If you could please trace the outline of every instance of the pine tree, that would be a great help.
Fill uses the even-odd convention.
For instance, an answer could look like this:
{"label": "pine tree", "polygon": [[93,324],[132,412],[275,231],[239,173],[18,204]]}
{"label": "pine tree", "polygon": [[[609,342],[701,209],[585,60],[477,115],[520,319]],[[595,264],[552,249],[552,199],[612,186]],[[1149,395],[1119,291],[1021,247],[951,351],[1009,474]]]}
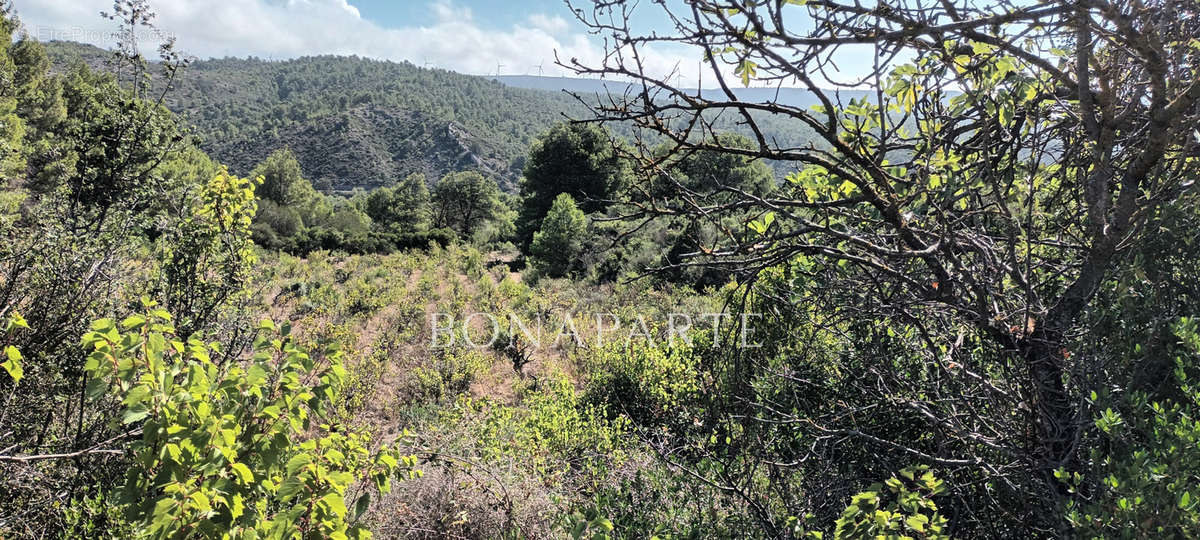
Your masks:
{"label": "pine tree", "polygon": [[587,221],[583,211],[579,209],[574,200],[569,194],[562,193],[556,198],[542,223],[541,231],[535,233],[531,247],[531,253],[534,258],[534,264],[550,277],[563,277],[576,268],[579,256],[582,252],[587,229]]}
{"label": "pine tree", "polygon": [[521,187],[523,200],[518,223],[518,236],[522,245],[527,247],[539,225],[560,193],[570,194],[587,213],[601,211],[608,206],[605,201],[616,198],[617,194],[629,181],[629,165],[614,151],[612,134],[605,128],[590,124],[559,124],[536,141],[531,148]]}
{"label": "pine tree", "polygon": [[377,225],[386,230],[401,233],[410,233],[423,232],[429,228],[430,218],[430,197],[424,174],[413,173],[394,186],[377,189],[366,197],[365,211]]}

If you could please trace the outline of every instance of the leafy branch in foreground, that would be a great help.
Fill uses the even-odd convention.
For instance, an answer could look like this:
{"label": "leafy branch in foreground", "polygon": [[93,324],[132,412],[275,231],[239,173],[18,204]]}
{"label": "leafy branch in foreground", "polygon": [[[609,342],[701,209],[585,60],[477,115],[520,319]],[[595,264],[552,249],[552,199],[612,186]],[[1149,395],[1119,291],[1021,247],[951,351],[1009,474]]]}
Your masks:
{"label": "leafy branch in foreground", "polygon": [[[1135,271],[1135,249],[1160,233],[1167,215],[1196,213],[1194,179],[1200,172],[1200,142],[1192,135],[1200,115],[1200,18],[1196,1],[972,2],[763,2],[755,0],[701,0],[673,3],[613,0],[573,10],[580,23],[609,39],[602,61],[563,63],[580,75],[633,80],[627,94],[590,105],[593,121],[633,127],[641,143],[621,151],[636,162],[631,201],[618,209],[634,231],[656,220],[689,220],[716,233],[660,270],[666,272],[697,266],[722,269],[753,285],[760,313],[797,314],[776,333],[783,338],[810,324],[841,337],[846,354],[806,359],[782,349],[775,358],[762,351],[728,356],[742,382],[775,381],[781,396],[746,395],[733,414],[791,441],[813,437],[789,456],[741,454],[781,478],[799,477],[812,487],[792,504],[797,512],[817,506],[828,520],[838,489],[899,465],[891,456],[917,456],[949,479],[956,502],[956,533],[984,536],[1060,536],[1062,504],[1072,497],[1052,475],[1058,469],[1084,473],[1093,436],[1086,396],[1136,377],[1138,369],[1113,369],[1123,360],[1116,348],[1092,348],[1089,343],[1107,339],[1090,322],[1110,314],[1100,299],[1119,275]],[[699,152],[773,160],[796,168],[776,190],[763,197],[730,184],[690,186],[668,164]],[[641,60],[647,49],[668,46],[691,50],[704,59],[706,91],[681,88],[674,73],[656,72]],[[752,82],[800,86],[817,106],[741,98],[733,87]],[[766,116],[794,119],[813,131],[812,143],[796,146],[771,138],[760,119]],[[753,135],[750,146],[714,138],[718,116],[738,118]],[[827,370],[845,377],[805,380],[775,368],[786,361],[792,370]],[[651,15],[673,23],[666,32],[646,32],[633,22]],[[836,68],[848,56],[869,59],[855,77]],[[846,101],[841,93],[867,85],[872,95]],[[1147,289],[1168,285],[1175,276],[1157,272]],[[759,519],[765,530],[778,530],[780,514]],[[1170,250],[1159,249],[1142,260],[1161,260]],[[1152,323],[1159,326],[1184,313],[1169,313]],[[837,399],[812,399],[817,387]],[[773,486],[762,492],[791,493],[793,489]]]}
{"label": "leafy branch in foreground", "polygon": [[365,490],[349,511],[345,502],[349,487],[369,480],[377,491],[387,493],[393,475],[419,476],[415,459],[389,444],[372,454],[368,435],[339,425],[335,417],[340,388],[346,375],[341,352],[335,345],[312,355],[288,336],[290,328],[263,322],[249,361],[219,366],[210,359],[220,348],[195,338],[180,341],[166,311],[145,300],[146,315],[135,315],[120,322],[99,319],[82,339],[89,352],[86,369],[92,379],[87,391],[92,400],[112,391],[123,399],[122,423],[131,428],[140,425],[141,438],[132,445],[133,463],[116,495],[128,518],[154,538],[180,537],[365,538],[370,534],[358,522],[370,505],[370,490]]}
{"label": "leafy branch in foreground", "polygon": [[14,384],[19,383],[23,376],[23,370],[22,363],[23,357],[18,348],[11,344],[11,336],[17,328],[29,328],[24,318],[18,313],[14,312],[7,316],[4,322],[4,336],[5,340],[4,349],[4,361],[0,362],[0,366],[6,371],[13,380]]}

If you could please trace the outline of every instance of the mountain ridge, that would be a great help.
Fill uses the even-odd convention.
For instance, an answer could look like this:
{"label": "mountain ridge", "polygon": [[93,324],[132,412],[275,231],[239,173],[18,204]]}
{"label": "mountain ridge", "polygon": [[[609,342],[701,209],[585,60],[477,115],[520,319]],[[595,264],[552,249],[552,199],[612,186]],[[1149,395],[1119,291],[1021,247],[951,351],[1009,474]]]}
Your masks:
{"label": "mountain ridge", "polygon": [[[195,60],[179,75],[165,105],[195,127],[202,148],[237,174],[248,174],[257,163],[276,150],[289,147],[297,157],[306,176],[322,191],[342,193],[379,188],[415,172],[424,173],[431,184],[449,173],[473,169],[493,178],[505,191],[516,192],[528,149],[533,140],[557,122],[590,114],[580,99],[602,92],[624,92],[628,83],[582,78],[519,76],[486,77],[418,67],[410,63],[328,55],[282,60],[263,60],[255,57]],[[53,42],[46,44],[53,63],[59,71],[76,60],[95,68],[103,68],[111,53],[100,48],[72,42]],[[810,129],[787,115],[755,114],[762,128],[782,144],[797,147],[812,139]],[[819,103],[811,93],[800,89],[740,88],[733,91],[741,100],[768,101],[804,108]],[[718,130],[748,132],[733,116],[718,121]],[[702,96],[723,100],[720,91],[703,89]],[[778,173],[787,173],[790,165],[773,163]],[[612,128],[620,135],[629,129],[619,125]]]}
{"label": "mountain ridge", "polygon": [[[380,187],[414,172],[423,172],[432,183],[447,173],[470,169],[492,176],[505,190],[515,192],[527,149],[535,137],[570,114],[578,116],[586,112],[574,99],[559,93],[509,87],[497,81],[436,69],[419,68],[411,64],[335,56],[316,56],[278,61],[227,58],[194,61],[181,73],[165,105],[194,126],[204,150],[238,174],[247,174],[256,163],[280,148],[292,148],[308,177],[326,191],[341,192]],[[51,42],[46,45],[59,72],[75,60],[100,69],[111,53],[97,47],[69,42]]]}

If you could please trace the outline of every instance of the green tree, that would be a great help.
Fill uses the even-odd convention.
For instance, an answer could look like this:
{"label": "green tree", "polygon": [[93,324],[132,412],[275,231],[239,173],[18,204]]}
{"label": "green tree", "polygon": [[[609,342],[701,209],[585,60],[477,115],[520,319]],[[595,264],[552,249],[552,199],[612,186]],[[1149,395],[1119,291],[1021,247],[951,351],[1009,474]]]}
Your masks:
{"label": "green tree", "polygon": [[[966,11],[948,3],[921,0],[871,9],[840,3],[725,2],[689,11],[658,3],[678,23],[670,34],[648,35],[627,24],[606,20],[608,4],[595,1],[592,30],[614,34],[607,56],[581,71],[636,79],[630,93],[596,105],[596,116],[649,132],[637,149],[642,189],[658,180],[664,160],[703,151],[774,160],[796,168],[769,198],[740,192],[721,202],[680,183],[663,204],[623,208],[639,228],[648,217],[694,220],[718,234],[675,266],[705,264],[734,271],[751,289],[747,305],[784,341],[818,326],[837,335],[837,351],[805,358],[802,347],[730,351],[724,373],[736,374],[728,418],[756,436],[742,436],[748,447],[725,454],[710,481],[721,482],[746,459],[762,468],[766,485],[744,497],[797,508],[821,508],[841,486],[875,476],[877,468],[897,469],[893,456],[914,455],[948,473],[960,534],[976,536],[1042,536],[1063,529],[1063,489],[1052,473],[1060,468],[1089,482],[1077,498],[1099,488],[1086,452],[1098,439],[1088,425],[1090,395],[1125,385],[1143,366],[1120,359],[1120,348],[1096,348],[1098,322],[1115,314],[1101,291],[1120,290],[1119,297],[1156,296],[1174,312],[1171,278],[1133,265],[1173,254],[1174,248],[1147,250],[1166,213],[1195,213],[1196,127],[1200,121],[1196,2],[1043,2],[1022,7],[999,1],[973,2]],[[675,86],[618,49],[648,40],[692,47],[710,61],[714,78],[734,71],[744,87],[754,80],[798,80],[818,103],[813,107],[793,107],[772,99],[742,99],[732,90],[701,95]],[[841,95],[811,78],[845,49],[869,42],[880,58],[910,58],[906,62],[880,61],[855,80],[878,89],[871,97]],[[819,141],[795,146],[764,133],[763,114],[796,118],[812,128]],[[754,135],[751,146],[710,138],[716,116],[737,117]],[[752,445],[752,439],[796,441],[783,450]],[[669,157],[645,143],[669,141]],[[806,491],[802,502],[770,494]],[[763,529],[777,529],[779,517],[764,516]],[[829,441],[805,450],[800,440]],[[1125,327],[1119,316],[1102,327]],[[795,476],[809,489],[793,490]]]}
{"label": "green tree", "polygon": [[25,133],[24,121],[17,115],[19,92],[18,67],[9,53],[7,45],[12,43],[13,33],[18,23],[11,13],[12,5],[5,1],[0,7],[0,37],[4,46],[0,46],[0,174],[5,179],[15,178],[24,169],[23,152],[23,141]]}
{"label": "green tree", "polygon": [[9,49],[18,68],[16,81],[19,89],[18,113],[25,120],[27,127],[25,147],[28,180],[32,186],[55,185],[55,178],[62,178],[70,173],[78,156],[64,138],[64,126],[69,117],[62,78],[50,75],[50,62],[44,45],[24,35]]}
{"label": "green tree", "polygon": [[365,235],[371,230],[372,221],[370,217],[351,202],[341,198],[336,198],[332,204],[332,211],[329,216],[322,221],[321,225],[344,233],[348,235]]}
{"label": "green tree", "polygon": [[502,209],[499,189],[495,182],[474,171],[447,174],[434,188],[432,199],[435,226],[450,228],[468,239],[484,223],[494,218]]}
{"label": "green tree", "polygon": [[294,153],[288,148],[275,151],[249,173],[251,179],[262,178],[262,183],[257,189],[257,195],[261,198],[270,200],[281,206],[301,208],[311,205],[317,199],[318,194],[309,181],[303,177],[302,171]]}
{"label": "green tree", "polygon": [[[29,324],[8,336],[9,344],[31,361],[22,363],[25,376],[15,390],[0,376],[0,391],[7,397],[0,418],[0,446],[5,456],[81,452],[119,434],[110,422],[114,404],[82,400],[86,377],[77,339],[91,320],[128,310],[130,297],[156,292],[152,241],[188,214],[189,194],[213,176],[193,174],[178,164],[193,147],[177,119],[163,105],[163,93],[140,94],[80,62],[71,68],[60,64],[52,73],[44,50],[30,38],[0,46],[0,113],[13,112],[11,98],[16,97],[15,114],[25,128],[22,169],[5,171],[5,188],[0,194],[0,304],[4,315],[19,310]],[[60,536],[71,498],[96,495],[95,486],[111,486],[121,473],[118,459],[93,455],[74,459],[0,463],[0,521],[5,535]],[[146,70],[123,71],[160,86]],[[15,24],[4,1],[6,38]],[[0,119],[0,132],[8,136],[16,123]],[[62,414],[65,403],[73,404],[70,415]],[[195,171],[204,167],[202,159],[197,159]],[[170,61],[155,65],[169,70]]]}
{"label": "green tree", "polygon": [[[719,198],[731,198],[732,193],[722,193],[727,190],[734,190],[758,196],[768,195],[774,188],[774,176],[770,167],[760,159],[743,154],[702,150],[684,155],[674,169],[683,176],[682,181],[690,191]],[[753,142],[742,134],[724,132],[714,137],[715,143],[727,148],[739,148],[749,151],[753,150]]]}
{"label": "green tree", "polygon": [[607,129],[593,124],[559,124],[535,141],[530,150],[521,187],[522,205],[517,224],[518,238],[524,248],[529,246],[542,221],[560,193],[567,193],[574,198],[586,214],[603,210],[629,181],[630,170],[628,164],[618,156],[613,147],[613,137]]}
{"label": "green tree", "polygon": [[538,232],[534,236],[530,250],[534,264],[550,277],[563,277],[576,268],[583,247],[587,229],[587,218],[569,194],[563,193],[556,197]]}
{"label": "green tree", "polygon": [[395,185],[381,188],[373,191],[366,197],[365,208],[367,214],[378,226],[390,232],[407,233],[421,232],[427,230],[431,221],[430,210],[430,198],[425,176],[419,173],[412,173]]}
{"label": "green tree", "polygon": [[46,192],[65,185],[69,199],[68,216],[79,227],[90,227],[94,232],[123,211],[138,212],[152,205],[169,190],[158,168],[169,155],[189,144],[177,119],[161,103],[137,99],[111,75],[91,71],[85,65],[78,65],[63,80],[63,91],[68,114],[62,125],[60,137],[66,144],[58,151],[75,157],[65,175],[54,175],[38,185],[39,191]]}

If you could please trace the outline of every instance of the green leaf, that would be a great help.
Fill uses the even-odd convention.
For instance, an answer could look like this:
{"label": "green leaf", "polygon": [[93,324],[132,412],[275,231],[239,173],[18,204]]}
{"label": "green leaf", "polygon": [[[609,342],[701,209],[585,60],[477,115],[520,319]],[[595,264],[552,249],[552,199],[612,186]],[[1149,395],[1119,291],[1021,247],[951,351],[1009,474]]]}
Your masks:
{"label": "green leaf", "polygon": [[300,492],[303,485],[299,478],[295,477],[289,477],[283,481],[278,490],[277,495],[284,500],[290,499]]}
{"label": "green leaf", "polygon": [[231,467],[233,471],[238,477],[241,484],[246,485],[252,483],[254,479],[254,475],[247,465],[241,463],[233,463]]}
{"label": "green leaf", "polygon": [[757,64],[749,59],[743,59],[735,70],[735,74],[740,75],[743,86],[748,87],[752,78],[756,77],[756,72]]}
{"label": "green leaf", "polygon": [[1012,122],[1014,115],[1013,111],[1010,107],[1004,106],[1000,106],[998,113],[1001,124],[1006,126]]}
{"label": "green leaf", "polygon": [[907,518],[905,524],[911,529],[918,532],[924,532],[929,520],[925,515],[918,514]]}
{"label": "green leaf", "polygon": [[233,497],[233,503],[230,509],[232,519],[236,519],[241,516],[244,512],[244,504],[242,495],[236,493]]}
{"label": "green leaf", "polygon": [[150,388],[146,385],[138,385],[129,390],[126,394],[123,404],[128,407],[132,407],[142,403],[150,394]]}
{"label": "green leaf", "polygon": [[321,499],[321,503],[325,505],[329,510],[340,518],[344,518],[347,511],[342,495],[336,492],[334,493],[330,493]]}
{"label": "green leaf", "polygon": [[370,492],[368,491],[358,498],[354,506],[354,519],[357,520],[369,509],[370,503]]}
{"label": "green leaf", "polygon": [[304,467],[310,464],[312,460],[308,454],[302,453],[294,456],[289,460],[286,466],[286,473],[290,476],[294,476]]}
{"label": "green leaf", "polygon": [[209,498],[203,492],[196,492],[191,495],[189,499],[193,502],[193,506],[203,512],[208,512],[212,510]]}
{"label": "green leaf", "polygon": [[9,345],[5,349],[7,360],[0,364],[13,379],[15,383],[19,383],[23,376],[22,355],[16,347]]}
{"label": "green leaf", "polygon": [[141,328],[146,322],[145,318],[139,315],[134,315],[125,319],[122,323],[122,327],[129,329]]}
{"label": "green leaf", "polygon": [[148,315],[158,318],[162,320],[167,321],[171,320],[171,316],[165,309],[157,308],[150,311]]}
{"label": "green leaf", "polygon": [[26,321],[23,316],[16,312],[12,312],[9,317],[9,321],[12,326],[20,328],[29,329],[28,323]]}
{"label": "green leaf", "polygon": [[126,425],[138,422],[146,418],[150,412],[148,407],[144,403],[140,403],[125,411],[121,422]]}
{"label": "green leaf", "polygon": [[89,400],[94,401],[106,394],[109,388],[109,384],[106,379],[92,377],[87,383],[85,391],[86,396]]}

